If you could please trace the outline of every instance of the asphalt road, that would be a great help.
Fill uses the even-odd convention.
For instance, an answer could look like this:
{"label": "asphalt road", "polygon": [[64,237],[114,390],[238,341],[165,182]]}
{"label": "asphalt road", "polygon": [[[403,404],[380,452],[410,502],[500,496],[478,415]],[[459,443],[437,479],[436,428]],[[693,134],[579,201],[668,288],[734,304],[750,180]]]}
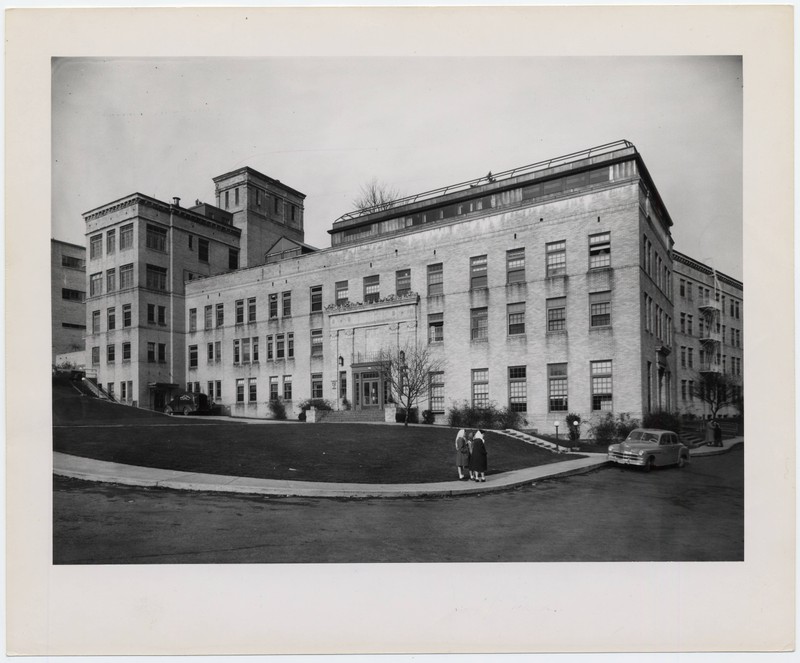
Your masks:
{"label": "asphalt road", "polygon": [[667,561],[742,561],[744,554],[744,481],[742,446],[725,455],[693,459],[689,467],[660,469],[647,474],[631,468],[612,467],[583,475],[545,481],[505,493],[439,498],[346,500],[338,499],[273,498],[125,487],[54,478],[54,530],[53,561],[57,564],[466,562]]}

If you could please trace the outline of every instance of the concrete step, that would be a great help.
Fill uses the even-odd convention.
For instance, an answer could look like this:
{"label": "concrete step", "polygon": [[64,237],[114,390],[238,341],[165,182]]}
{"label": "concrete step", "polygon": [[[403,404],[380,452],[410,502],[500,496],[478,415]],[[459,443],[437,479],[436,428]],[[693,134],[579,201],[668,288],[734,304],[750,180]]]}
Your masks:
{"label": "concrete step", "polygon": [[347,423],[352,422],[365,423],[374,422],[376,423],[385,421],[384,409],[378,409],[376,410],[349,410],[327,411],[317,411],[317,422],[334,423]]}

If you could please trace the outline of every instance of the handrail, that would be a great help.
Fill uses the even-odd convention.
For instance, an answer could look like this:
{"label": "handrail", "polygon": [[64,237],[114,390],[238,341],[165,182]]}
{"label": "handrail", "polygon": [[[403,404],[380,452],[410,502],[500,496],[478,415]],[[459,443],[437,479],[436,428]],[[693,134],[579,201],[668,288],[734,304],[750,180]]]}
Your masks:
{"label": "handrail", "polygon": [[386,203],[379,204],[371,207],[345,213],[334,221],[334,224],[344,221],[363,217],[373,213],[455,192],[478,186],[482,183],[491,183],[521,175],[548,169],[557,166],[626,148],[636,148],[630,141],[624,139],[579,151],[494,174],[490,171],[486,176],[462,182],[415,194]]}

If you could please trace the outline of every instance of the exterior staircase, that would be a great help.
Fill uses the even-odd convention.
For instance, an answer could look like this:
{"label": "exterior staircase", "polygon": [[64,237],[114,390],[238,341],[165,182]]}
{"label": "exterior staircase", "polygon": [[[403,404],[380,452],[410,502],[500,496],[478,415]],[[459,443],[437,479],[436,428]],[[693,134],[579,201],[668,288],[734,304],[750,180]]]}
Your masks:
{"label": "exterior staircase", "polygon": [[364,410],[343,410],[321,411],[317,411],[317,422],[332,423],[383,423],[385,420],[385,414],[383,409],[368,409]]}
{"label": "exterior staircase", "polygon": [[555,453],[569,453],[571,449],[565,445],[558,445],[554,442],[542,439],[535,436],[512,429],[507,429],[501,432],[507,435],[514,438],[552,452]]}

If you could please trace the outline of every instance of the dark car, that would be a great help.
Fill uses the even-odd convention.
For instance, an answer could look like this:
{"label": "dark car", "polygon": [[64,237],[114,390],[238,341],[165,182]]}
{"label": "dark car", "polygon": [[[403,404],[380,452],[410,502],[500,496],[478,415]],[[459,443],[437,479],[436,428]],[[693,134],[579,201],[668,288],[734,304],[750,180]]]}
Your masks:
{"label": "dark car", "polygon": [[208,398],[205,394],[197,392],[182,392],[171,400],[164,408],[165,414],[179,414],[186,415],[194,413],[209,413],[211,409]]}

